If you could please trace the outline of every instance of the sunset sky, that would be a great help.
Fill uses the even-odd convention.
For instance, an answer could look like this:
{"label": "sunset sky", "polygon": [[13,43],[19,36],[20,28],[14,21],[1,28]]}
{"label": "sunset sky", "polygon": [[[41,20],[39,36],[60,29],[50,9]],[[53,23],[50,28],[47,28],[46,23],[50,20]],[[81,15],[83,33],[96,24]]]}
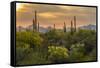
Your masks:
{"label": "sunset sky", "polygon": [[36,9],[37,13],[37,17],[38,21],[40,24],[40,26],[45,27],[46,27],[46,28],[50,26],[53,27],[53,24],[57,25],[56,26],[56,28],[63,28],[64,22],[66,23],[66,27],[70,27],[70,23],[72,19],[73,22],[73,17],[76,16],[77,27],[78,26],[82,26],[83,25],[94,24],[95,26],[96,22],[96,8],[94,7],[86,7],[74,6],[70,6],[54,5],[40,4],[36,4],[22,3],[17,3],[16,6],[16,10],[17,14],[16,12],[17,15],[16,20],[17,26],[21,26],[26,27],[32,24],[32,21],[34,17],[34,12]]}

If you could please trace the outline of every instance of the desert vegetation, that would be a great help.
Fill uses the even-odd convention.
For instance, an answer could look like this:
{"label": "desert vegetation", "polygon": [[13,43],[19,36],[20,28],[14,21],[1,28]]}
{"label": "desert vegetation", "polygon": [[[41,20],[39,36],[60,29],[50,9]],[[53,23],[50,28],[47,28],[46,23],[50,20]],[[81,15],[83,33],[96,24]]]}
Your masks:
{"label": "desert vegetation", "polygon": [[32,32],[34,31],[29,31],[17,32],[16,35],[16,61],[17,65],[21,65],[38,64],[43,64],[60,63],[77,62],[90,61],[95,61],[96,59],[96,31],[92,30],[79,30],[73,33],[73,35],[70,31],[68,32],[63,32],[65,31],[55,29],[54,31],[53,29],[45,33],[41,33],[36,31]]}

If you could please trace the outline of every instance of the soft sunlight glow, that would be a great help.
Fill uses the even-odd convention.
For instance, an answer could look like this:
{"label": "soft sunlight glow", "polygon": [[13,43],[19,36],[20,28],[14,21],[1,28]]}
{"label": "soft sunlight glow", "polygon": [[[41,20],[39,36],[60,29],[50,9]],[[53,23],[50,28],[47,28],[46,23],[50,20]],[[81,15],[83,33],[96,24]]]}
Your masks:
{"label": "soft sunlight glow", "polygon": [[41,16],[46,18],[50,17],[48,18],[56,18],[56,16],[51,13],[40,13],[42,14],[38,14]]}
{"label": "soft sunlight glow", "polygon": [[22,8],[22,4],[18,3],[16,5],[16,9],[17,11]]}

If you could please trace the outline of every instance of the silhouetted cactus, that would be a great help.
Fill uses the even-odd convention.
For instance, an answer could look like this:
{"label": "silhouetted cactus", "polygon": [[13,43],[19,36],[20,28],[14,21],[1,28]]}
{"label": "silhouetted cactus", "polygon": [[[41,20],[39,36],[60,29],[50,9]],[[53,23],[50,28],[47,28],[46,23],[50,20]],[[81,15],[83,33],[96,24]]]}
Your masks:
{"label": "silhouetted cactus", "polygon": [[76,32],[76,16],[74,16],[74,32]]}
{"label": "silhouetted cactus", "polygon": [[35,25],[36,23],[35,27],[36,25],[36,31],[37,29],[37,11],[35,11]]}
{"label": "silhouetted cactus", "polygon": [[33,19],[33,32],[35,28],[35,26],[34,28],[35,22],[34,17]]}
{"label": "silhouetted cactus", "polygon": [[38,27],[37,29],[37,12],[35,10],[35,16],[34,17],[36,18],[33,18],[33,30],[37,31]]}
{"label": "silhouetted cactus", "polygon": [[55,23],[54,25],[54,31],[55,29]]}
{"label": "silhouetted cactus", "polygon": [[64,32],[66,32],[66,25],[64,21]]}
{"label": "silhouetted cactus", "polygon": [[73,22],[71,20],[71,34],[73,34]]}
{"label": "silhouetted cactus", "polygon": [[74,16],[74,22],[71,21],[71,33],[72,35],[75,31],[76,33],[76,16]]}
{"label": "silhouetted cactus", "polygon": [[39,21],[38,23],[38,33],[39,31]]}

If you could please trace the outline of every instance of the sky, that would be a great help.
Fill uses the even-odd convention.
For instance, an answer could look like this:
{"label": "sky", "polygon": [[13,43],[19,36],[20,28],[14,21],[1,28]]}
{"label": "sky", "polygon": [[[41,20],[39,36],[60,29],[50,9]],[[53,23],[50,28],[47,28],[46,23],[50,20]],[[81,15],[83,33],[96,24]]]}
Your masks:
{"label": "sky", "polygon": [[16,6],[16,22],[17,26],[20,26],[27,27],[32,24],[32,23],[34,16],[34,12],[37,11],[37,19],[40,25],[41,26],[45,28],[52,27],[53,27],[54,23],[55,24],[55,28],[61,29],[61,27],[62,29],[64,25],[64,21],[66,23],[66,27],[70,27],[71,20],[73,23],[73,19],[75,15],[76,17],[76,21],[77,27],[85,25],[93,24],[94,26],[96,23],[96,8],[94,7],[85,7],[75,6],[55,5],[39,4],[22,3],[17,3]]}

